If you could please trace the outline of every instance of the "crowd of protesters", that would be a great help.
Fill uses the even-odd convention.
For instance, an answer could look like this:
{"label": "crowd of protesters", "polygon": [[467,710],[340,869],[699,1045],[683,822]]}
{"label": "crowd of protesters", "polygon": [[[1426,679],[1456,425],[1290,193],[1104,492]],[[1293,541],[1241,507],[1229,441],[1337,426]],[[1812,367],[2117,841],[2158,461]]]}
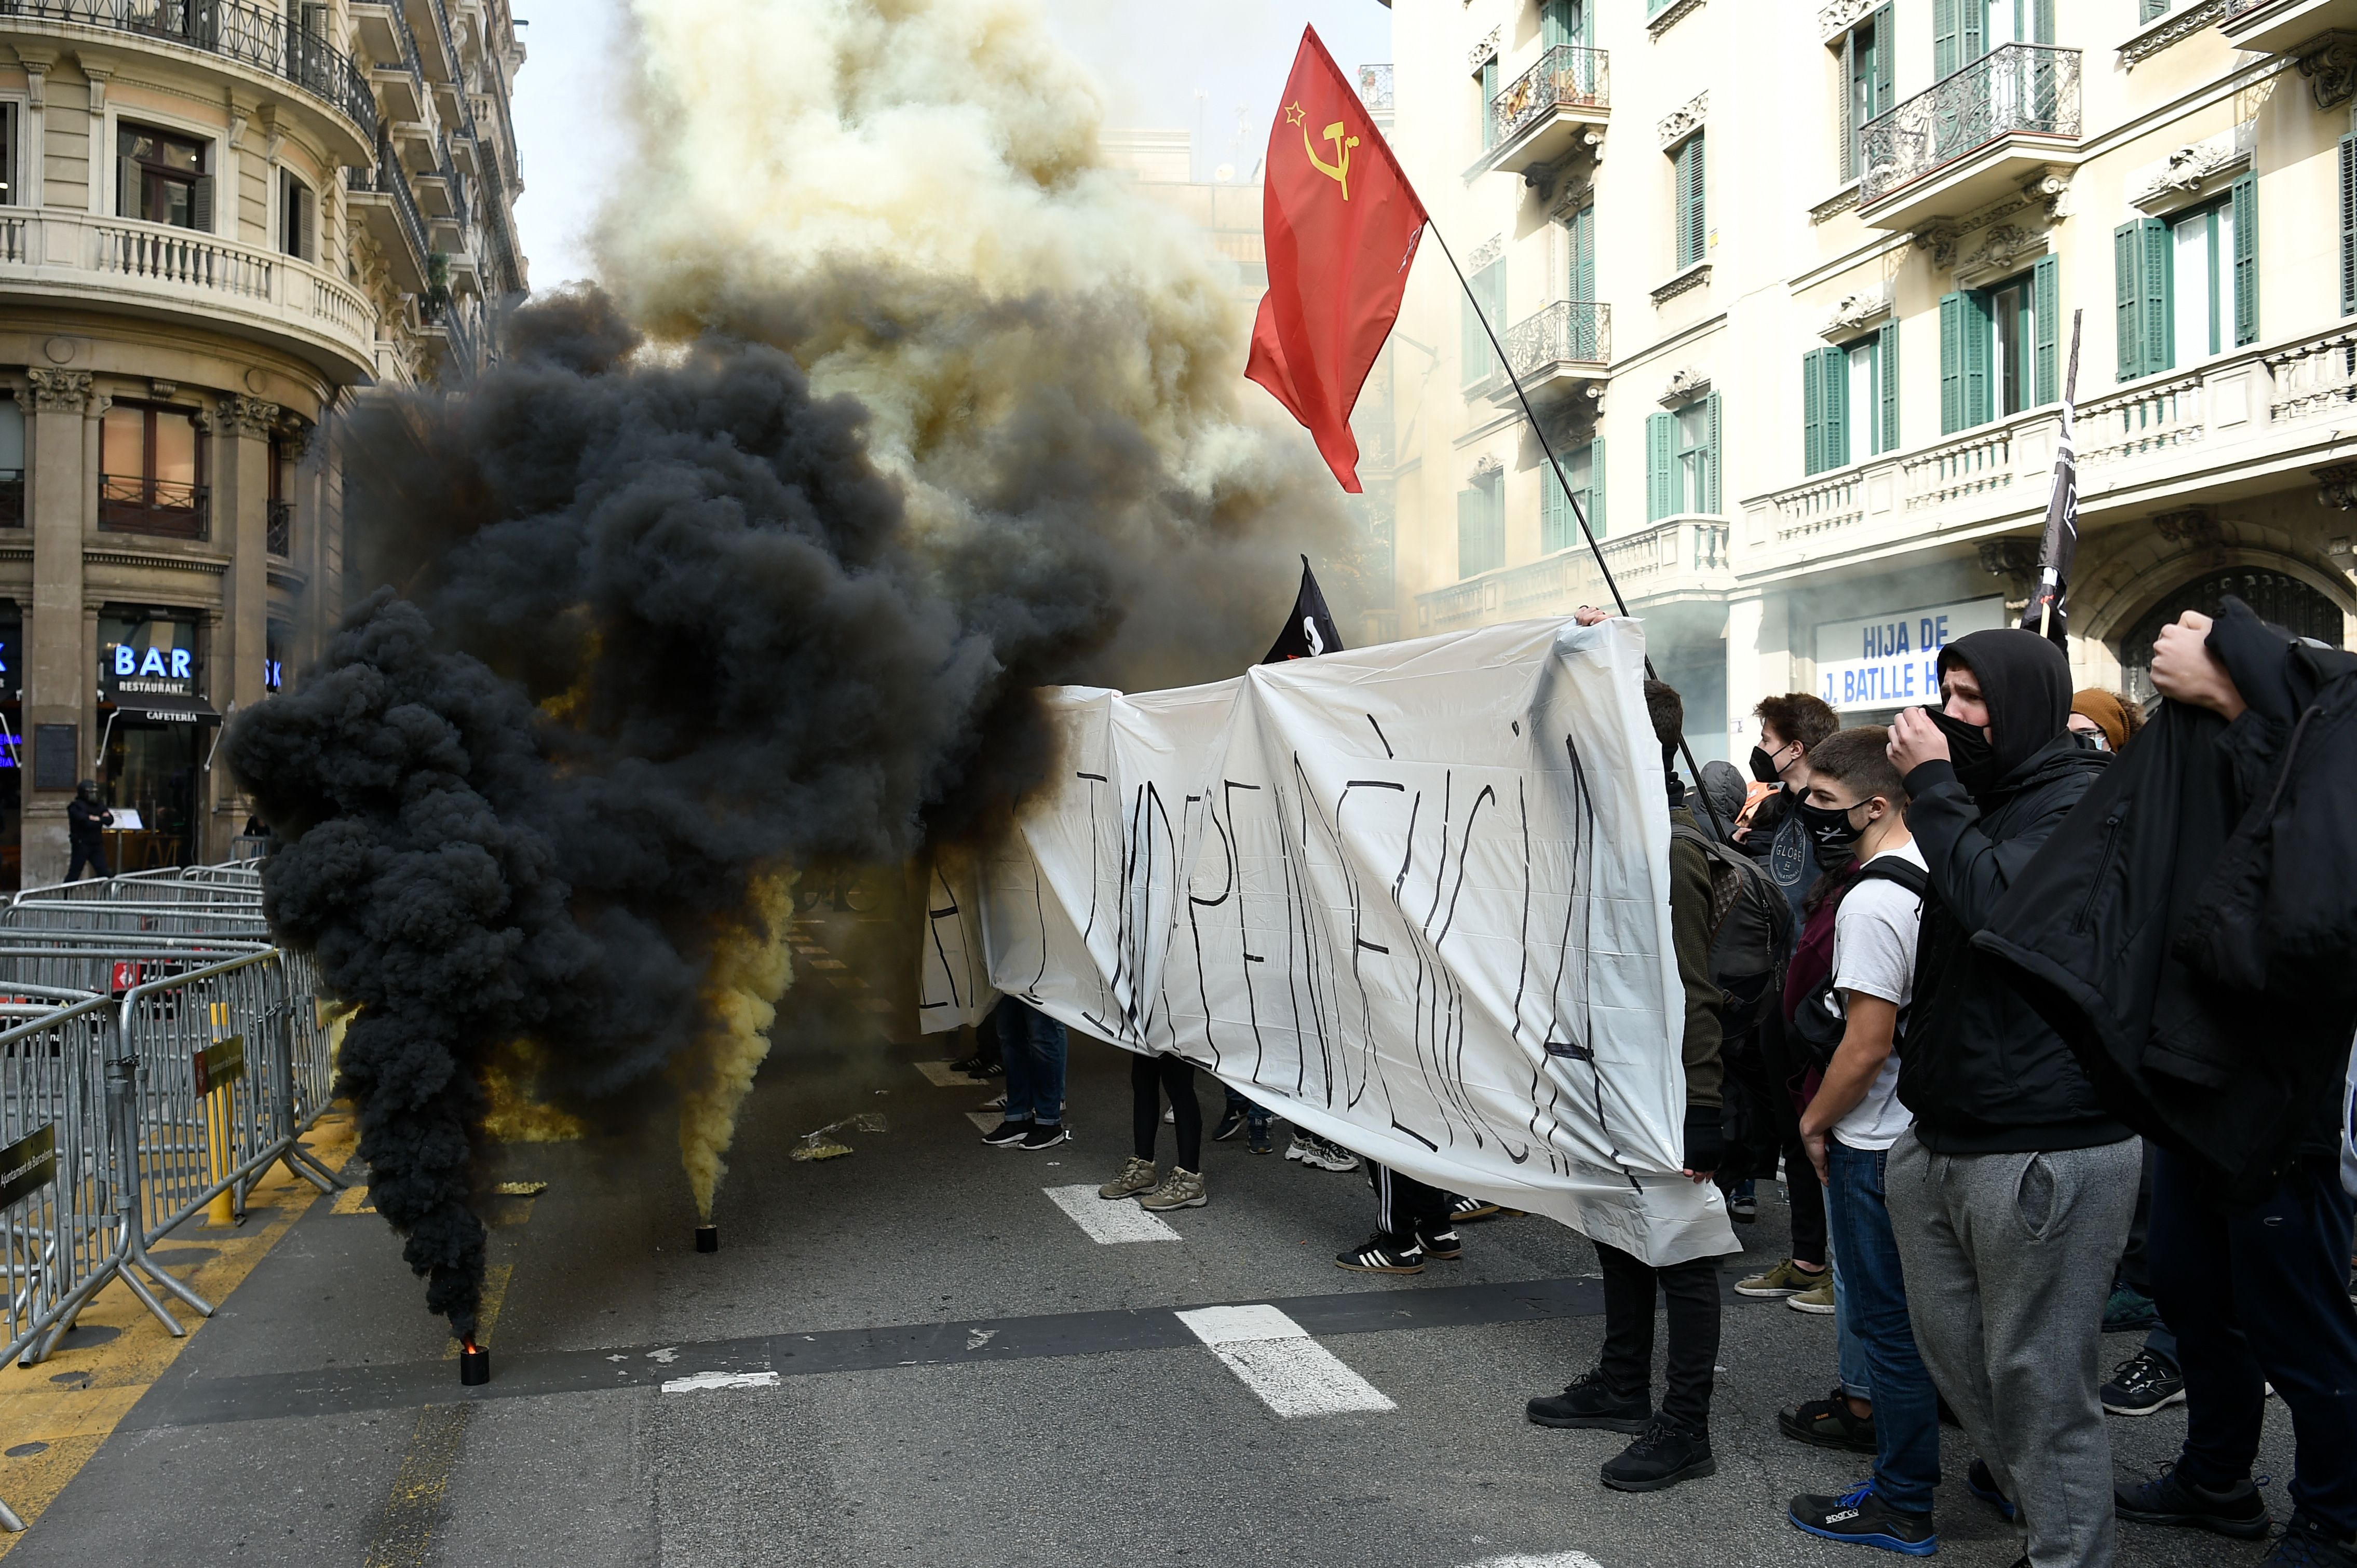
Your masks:
{"label": "crowd of protesters", "polygon": [[[1813,1536],[1916,1556],[1938,1551],[1938,1488],[1949,1478],[2021,1533],[2020,1568],[2108,1564],[2118,1519],[2260,1541],[2277,1525],[2251,1476],[2270,1392],[2288,1409],[2298,1449],[2286,1520],[2266,1564],[2357,1568],[2357,1312],[2349,1294],[2357,1153],[2344,1158],[2357,1015],[2357,854],[2334,766],[2357,730],[2357,657],[2293,639],[2232,601],[2216,620],[2192,612],[2162,632],[2150,666],[2158,713],[2105,690],[2073,691],[2059,644],[2025,629],[1973,632],[1938,653],[1938,703],[1847,729],[1819,698],[1796,693],[1760,702],[1749,784],[1723,762],[1701,769],[1698,815],[1680,772],[1681,699],[1659,680],[1644,685],[1669,789],[1672,936],[1684,992],[1685,1176],[1717,1184],[1737,1223],[1757,1219],[1759,1186],[1781,1175],[1791,1211],[1790,1255],[1732,1288],[1836,1319],[1835,1385],[1778,1415],[1792,1440],[1873,1456],[1864,1483],[1792,1499],[1789,1522]],[[1618,1490],[1652,1491],[1713,1474],[1709,1416],[1722,1305],[1716,1257],[1660,1268],[1598,1240],[1606,1324],[1598,1363],[1526,1408],[1533,1423],[1629,1434],[1600,1479]],[[1376,1232],[1335,1260],[1347,1270],[1408,1274],[1461,1251],[1457,1224],[1500,1213],[1298,1132],[1287,1155],[1323,1170],[1365,1170],[1375,1194]],[[1166,1210],[1206,1202],[1193,1067],[1169,1056],[1134,1061],[1134,1153],[1100,1195]],[[995,1144],[1037,1149],[1062,1142],[1063,1030],[1014,998],[996,1020],[1007,1090]],[[2104,1415],[2137,1416],[2185,1407],[2182,1455],[2154,1480],[2115,1478]],[[1269,1112],[1232,1090],[1215,1135],[1270,1152]],[[2137,1354],[2102,1377],[2101,1334],[2147,1329]],[[1960,1477],[1943,1475],[1941,1423],[1959,1424],[1974,1451]],[[1665,1383],[1652,1391],[1657,1300],[1666,1304]],[[1175,1164],[1156,1162],[1165,1120],[1175,1131]]]}

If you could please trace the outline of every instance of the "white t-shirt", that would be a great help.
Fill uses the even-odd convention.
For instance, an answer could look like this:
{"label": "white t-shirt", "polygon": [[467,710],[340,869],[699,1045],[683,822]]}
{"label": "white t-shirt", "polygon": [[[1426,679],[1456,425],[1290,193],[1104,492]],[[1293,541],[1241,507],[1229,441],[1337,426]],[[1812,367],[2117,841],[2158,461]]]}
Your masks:
{"label": "white t-shirt", "polygon": [[[1910,1000],[1921,914],[1920,898],[1898,882],[1878,878],[1857,883],[1844,896],[1836,912],[1832,973],[1836,995],[1853,991],[1906,1006]],[[1843,1144],[1857,1150],[1887,1150],[1911,1123],[1913,1115],[1895,1097],[1900,1061],[1893,1050],[1860,1102],[1831,1130]],[[1900,856],[1921,867],[1927,864],[1911,838],[1907,843],[1872,857]]]}

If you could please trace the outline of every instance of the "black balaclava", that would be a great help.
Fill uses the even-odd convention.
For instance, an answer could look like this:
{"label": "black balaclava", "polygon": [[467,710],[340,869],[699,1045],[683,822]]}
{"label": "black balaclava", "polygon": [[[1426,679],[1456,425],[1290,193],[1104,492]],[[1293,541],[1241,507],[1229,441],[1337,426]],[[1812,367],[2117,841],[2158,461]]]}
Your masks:
{"label": "black balaclava", "polygon": [[2072,694],[2068,659],[2050,639],[2017,628],[1974,632],[1948,645],[1939,655],[1937,669],[1943,676],[1952,666],[1960,666],[1977,676],[1990,716],[1989,755],[1986,762],[1969,770],[1961,763],[1956,769],[1960,782],[1976,799],[2009,778],[2027,760],[2066,731]]}

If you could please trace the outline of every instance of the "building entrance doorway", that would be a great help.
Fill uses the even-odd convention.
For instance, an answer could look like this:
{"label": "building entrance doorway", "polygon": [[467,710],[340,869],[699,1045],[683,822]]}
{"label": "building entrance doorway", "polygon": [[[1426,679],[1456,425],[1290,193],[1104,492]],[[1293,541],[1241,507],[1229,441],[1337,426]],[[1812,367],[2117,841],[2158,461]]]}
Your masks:
{"label": "building entrance doorway", "polygon": [[2288,574],[2258,568],[2235,568],[2209,575],[2171,592],[2137,621],[2121,641],[2119,650],[2126,692],[2140,703],[2149,703],[2158,694],[2149,676],[2153,648],[2160,629],[2190,610],[2214,616],[2226,595],[2243,599],[2262,619],[2336,648],[2343,642],[2343,617],[2341,608],[2323,593]]}

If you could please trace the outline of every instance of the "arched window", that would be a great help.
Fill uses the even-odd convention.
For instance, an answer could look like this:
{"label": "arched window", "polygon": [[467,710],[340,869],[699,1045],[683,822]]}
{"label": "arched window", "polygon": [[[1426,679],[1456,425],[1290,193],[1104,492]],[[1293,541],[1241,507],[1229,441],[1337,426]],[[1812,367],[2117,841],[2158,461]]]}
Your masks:
{"label": "arched window", "polygon": [[2149,703],[2158,695],[2148,674],[2154,645],[2160,628],[2174,622],[2188,609],[2213,616],[2227,594],[2240,598],[2265,620],[2337,648],[2343,639],[2342,610],[2321,592],[2288,574],[2244,566],[2209,575],[2173,591],[2147,613],[2123,639],[2120,648],[2126,690],[2139,703]]}

